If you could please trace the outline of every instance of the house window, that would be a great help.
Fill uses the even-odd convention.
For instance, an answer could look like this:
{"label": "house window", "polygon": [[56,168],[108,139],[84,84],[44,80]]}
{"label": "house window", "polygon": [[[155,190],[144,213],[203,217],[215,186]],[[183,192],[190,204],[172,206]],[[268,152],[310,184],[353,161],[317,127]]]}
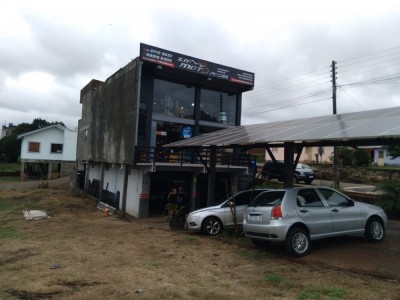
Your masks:
{"label": "house window", "polygon": [[51,153],[62,153],[63,148],[63,144],[51,144]]}
{"label": "house window", "polygon": [[40,150],[40,143],[36,142],[29,142],[28,151],[31,152],[39,152]]}

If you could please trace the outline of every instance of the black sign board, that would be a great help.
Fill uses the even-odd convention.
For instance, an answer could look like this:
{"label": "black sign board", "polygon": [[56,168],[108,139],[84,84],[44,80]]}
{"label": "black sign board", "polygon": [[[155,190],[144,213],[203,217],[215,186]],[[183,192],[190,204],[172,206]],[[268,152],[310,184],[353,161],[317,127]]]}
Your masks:
{"label": "black sign board", "polygon": [[141,43],[140,46],[140,56],[141,60],[150,62],[161,65],[188,71],[232,82],[245,85],[254,86],[254,73],[248,72],[217,64],[177,53]]}

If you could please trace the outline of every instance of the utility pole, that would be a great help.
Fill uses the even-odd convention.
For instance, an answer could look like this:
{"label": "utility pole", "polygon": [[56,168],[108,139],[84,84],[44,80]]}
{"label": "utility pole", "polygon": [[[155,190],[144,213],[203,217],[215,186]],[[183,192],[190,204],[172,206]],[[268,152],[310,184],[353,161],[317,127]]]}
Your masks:
{"label": "utility pole", "polygon": [[[335,189],[339,189],[340,188],[340,184],[339,163],[339,155],[337,146],[334,146],[334,185]],[[337,114],[336,95],[336,87],[337,89],[336,82],[336,62],[332,60],[332,66],[331,64],[332,70],[332,90],[333,110],[333,114],[335,115]]]}

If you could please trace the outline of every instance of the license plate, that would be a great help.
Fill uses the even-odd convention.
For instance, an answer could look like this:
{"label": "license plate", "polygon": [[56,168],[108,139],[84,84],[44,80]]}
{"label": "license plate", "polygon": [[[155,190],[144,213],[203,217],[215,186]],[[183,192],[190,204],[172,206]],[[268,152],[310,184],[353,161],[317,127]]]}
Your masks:
{"label": "license plate", "polygon": [[261,215],[249,215],[248,217],[249,221],[261,221]]}
{"label": "license plate", "polygon": [[309,176],[309,178],[313,178],[315,176]]}

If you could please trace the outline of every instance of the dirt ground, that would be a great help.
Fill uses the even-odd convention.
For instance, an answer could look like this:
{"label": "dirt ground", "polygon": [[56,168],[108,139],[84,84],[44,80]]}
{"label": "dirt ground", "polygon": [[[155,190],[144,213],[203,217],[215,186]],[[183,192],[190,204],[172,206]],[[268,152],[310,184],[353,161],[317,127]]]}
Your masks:
{"label": "dirt ground", "polygon": [[[370,244],[359,238],[344,238],[315,242],[310,256],[297,259],[287,258],[281,246],[273,246],[266,249],[257,249],[245,238],[234,238],[228,234],[212,238],[183,231],[171,231],[163,218],[141,220],[133,219],[125,220],[116,215],[107,217],[95,207],[95,200],[88,196],[72,195],[68,189],[68,179],[49,181],[49,188],[37,189],[37,182],[13,183],[0,182],[0,299],[400,299],[400,232],[398,222],[390,222],[386,240],[379,244]],[[36,221],[24,221],[22,210],[41,209],[46,211],[50,218]]]}

